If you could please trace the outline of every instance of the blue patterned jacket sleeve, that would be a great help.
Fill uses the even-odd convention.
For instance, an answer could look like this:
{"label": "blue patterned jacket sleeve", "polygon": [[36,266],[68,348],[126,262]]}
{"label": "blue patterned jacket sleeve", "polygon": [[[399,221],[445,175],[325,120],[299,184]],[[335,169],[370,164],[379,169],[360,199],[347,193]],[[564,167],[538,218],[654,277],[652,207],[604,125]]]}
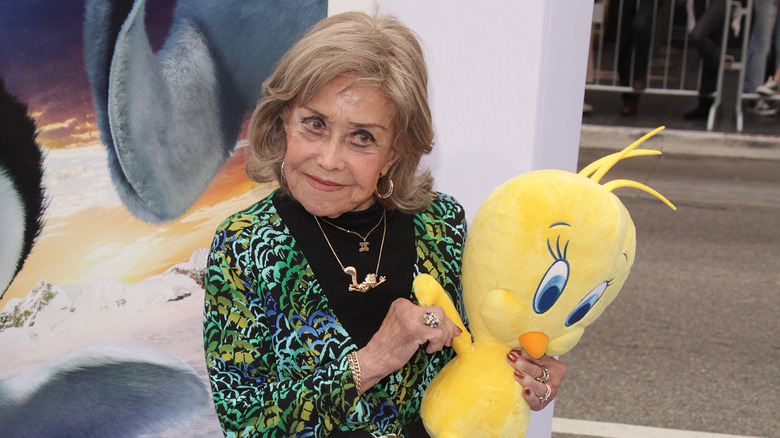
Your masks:
{"label": "blue patterned jacket sleeve", "polygon": [[[278,313],[278,305],[271,293],[258,292],[258,268],[254,258],[265,251],[260,248],[279,238],[273,234],[251,233],[259,228],[249,226],[256,218],[255,214],[243,215],[239,214],[220,226],[213,242],[209,259],[204,320],[205,349],[216,409],[226,436],[285,436],[293,433],[297,436],[327,436],[354,406],[357,396],[345,356],[327,355],[315,364],[289,364],[283,359],[292,353],[270,343],[270,334],[278,319],[288,319]],[[327,337],[328,321],[318,321],[316,314],[310,322],[299,320],[298,328],[287,327],[296,339]],[[270,285],[268,289],[282,286]]]}

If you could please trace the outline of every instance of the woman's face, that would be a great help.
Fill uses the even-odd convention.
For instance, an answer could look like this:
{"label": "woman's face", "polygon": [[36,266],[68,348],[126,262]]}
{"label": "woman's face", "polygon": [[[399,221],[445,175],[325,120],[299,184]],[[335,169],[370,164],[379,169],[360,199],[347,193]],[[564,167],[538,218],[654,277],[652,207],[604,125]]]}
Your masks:
{"label": "woman's face", "polygon": [[319,216],[336,217],[346,212],[366,209],[375,202],[373,194],[380,176],[388,171],[394,160],[391,144],[394,134],[392,123],[392,105],[380,90],[374,87],[355,84],[352,77],[338,77],[326,85],[308,102],[293,106],[283,114],[287,143],[283,172],[293,196],[310,213]]}

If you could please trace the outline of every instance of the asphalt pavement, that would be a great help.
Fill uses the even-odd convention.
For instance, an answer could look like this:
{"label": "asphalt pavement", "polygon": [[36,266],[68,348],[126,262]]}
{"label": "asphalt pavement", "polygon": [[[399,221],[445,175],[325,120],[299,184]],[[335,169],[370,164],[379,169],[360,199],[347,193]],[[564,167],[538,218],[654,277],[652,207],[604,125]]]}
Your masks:
{"label": "asphalt pavement", "polygon": [[[780,139],[766,132],[706,132],[703,127],[676,126],[647,141],[643,146],[664,151],[662,156],[629,158],[617,164],[602,181],[627,177],[660,191],[679,208],[676,212],[645,192],[629,188],[615,190],[631,214],[637,229],[637,257],[628,279],[616,300],[586,332],[579,345],[561,358],[570,369],[556,400],[552,437],[694,437],[725,436],[780,437],[780,193]],[[585,117],[579,158],[580,168],[600,157],[625,146],[653,128],[664,118],[658,114],[632,126],[621,126],[617,114],[611,123],[593,124]]]}

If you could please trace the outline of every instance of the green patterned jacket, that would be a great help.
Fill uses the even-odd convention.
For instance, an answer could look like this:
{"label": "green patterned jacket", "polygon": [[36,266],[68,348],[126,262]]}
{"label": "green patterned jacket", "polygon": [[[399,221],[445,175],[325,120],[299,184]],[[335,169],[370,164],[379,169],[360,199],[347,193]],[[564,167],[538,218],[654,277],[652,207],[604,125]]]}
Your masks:
{"label": "green patterned jacket", "polygon": [[[226,436],[276,437],[280,436],[325,437],[335,430],[367,430],[376,434],[397,432],[400,427],[418,419],[422,392],[434,376],[455,355],[450,347],[429,356],[422,347],[403,368],[386,378],[359,397],[355,388],[346,355],[357,347],[334,315],[306,259],[277,212],[270,197],[228,218],[218,228],[211,248],[207,276],[204,321],[204,339],[206,359],[216,410]],[[460,261],[466,226],[462,207],[448,195],[437,194],[428,210],[413,215],[417,257],[413,275],[428,273],[438,279],[460,309]],[[416,302],[410,290],[409,298]]]}

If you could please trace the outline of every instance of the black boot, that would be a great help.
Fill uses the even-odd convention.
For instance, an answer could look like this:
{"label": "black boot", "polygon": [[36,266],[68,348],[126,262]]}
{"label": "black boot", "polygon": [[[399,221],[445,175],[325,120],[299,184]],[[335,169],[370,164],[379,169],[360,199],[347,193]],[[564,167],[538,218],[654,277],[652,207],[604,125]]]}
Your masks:
{"label": "black boot", "polygon": [[620,109],[620,115],[625,116],[632,116],[636,115],[637,110],[637,106],[639,98],[639,93],[623,93],[621,96],[623,104]]}
{"label": "black boot", "polygon": [[683,117],[686,120],[696,120],[707,119],[709,115],[710,108],[714,101],[712,98],[703,98],[699,98],[698,106],[692,110],[684,114]]}

